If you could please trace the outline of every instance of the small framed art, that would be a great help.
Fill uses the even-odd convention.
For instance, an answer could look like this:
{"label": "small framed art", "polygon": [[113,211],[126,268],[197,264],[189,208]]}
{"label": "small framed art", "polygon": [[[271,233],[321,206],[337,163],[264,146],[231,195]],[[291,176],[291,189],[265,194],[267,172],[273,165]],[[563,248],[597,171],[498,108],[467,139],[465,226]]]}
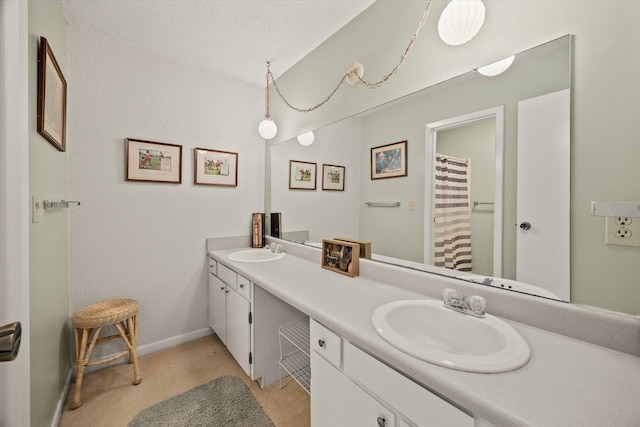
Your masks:
{"label": "small framed art", "polygon": [[131,181],[141,181],[175,183],[181,184],[182,146],[173,144],[134,139],[126,139],[126,180]]}
{"label": "small framed art", "polygon": [[316,186],[317,164],[308,162],[294,160],[290,160],[289,179],[289,189],[294,189],[315,190]]}
{"label": "small framed art", "polygon": [[341,166],[323,164],[322,173],[322,190],[344,191],[345,185],[345,174],[346,170],[345,167]]}
{"label": "small framed art", "polygon": [[195,173],[194,182],[197,185],[208,185],[237,187],[238,161],[238,153],[200,148],[194,148],[194,155],[195,162],[194,169]]}
{"label": "small framed art", "polygon": [[66,81],[48,42],[46,38],[40,36],[38,75],[38,102],[37,131],[54,146],[60,151],[66,151],[66,119],[67,85]]}
{"label": "small framed art", "polygon": [[322,268],[352,277],[358,276],[359,272],[359,258],[360,246],[356,243],[334,240],[323,239],[322,244]]}
{"label": "small framed art", "polygon": [[407,176],[407,140],[399,142],[371,148],[371,180]]}

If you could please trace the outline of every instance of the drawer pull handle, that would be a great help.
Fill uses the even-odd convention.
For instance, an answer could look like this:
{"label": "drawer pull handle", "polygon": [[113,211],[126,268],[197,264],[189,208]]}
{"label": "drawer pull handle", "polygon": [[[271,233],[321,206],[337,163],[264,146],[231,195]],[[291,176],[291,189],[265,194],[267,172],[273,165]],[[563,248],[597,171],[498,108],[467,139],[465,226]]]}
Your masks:
{"label": "drawer pull handle", "polygon": [[244,284],[240,284],[240,288],[243,289],[244,289],[245,284],[244,286]]}
{"label": "drawer pull handle", "polygon": [[384,427],[386,423],[386,420],[384,418],[380,417],[377,418],[377,423],[379,427]]}
{"label": "drawer pull handle", "polygon": [[325,341],[321,339],[318,340],[318,344],[321,348],[325,348]]}
{"label": "drawer pull handle", "polygon": [[225,288],[224,286],[220,288],[221,291],[226,289]]}

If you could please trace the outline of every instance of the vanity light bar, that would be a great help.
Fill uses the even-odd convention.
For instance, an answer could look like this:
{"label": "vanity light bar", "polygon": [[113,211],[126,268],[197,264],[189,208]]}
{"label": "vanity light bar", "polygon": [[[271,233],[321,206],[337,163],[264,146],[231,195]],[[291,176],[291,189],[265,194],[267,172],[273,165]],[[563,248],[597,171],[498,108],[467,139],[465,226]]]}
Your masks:
{"label": "vanity light bar", "polygon": [[640,201],[620,201],[618,202],[591,202],[591,210],[592,216],[609,217],[616,217],[620,216],[625,217],[631,217],[640,218]]}

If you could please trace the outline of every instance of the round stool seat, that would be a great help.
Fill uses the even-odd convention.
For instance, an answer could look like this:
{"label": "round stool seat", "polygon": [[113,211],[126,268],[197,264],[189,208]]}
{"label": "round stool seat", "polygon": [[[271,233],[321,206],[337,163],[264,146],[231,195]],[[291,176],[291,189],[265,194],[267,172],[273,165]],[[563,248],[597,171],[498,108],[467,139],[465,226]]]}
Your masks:
{"label": "round stool seat", "polygon": [[96,303],[79,310],[73,317],[73,321],[74,327],[83,329],[111,325],[129,318],[136,314],[138,310],[138,305],[137,301],[129,299],[113,299]]}
{"label": "round stool seat", "polygon": [[[75,409],[81,406],[81,391],[85,368],[91,366],[107,363],[125,356],[129,356],[129,362],[133,364],[134,376],[133,385],[141,383],[141,377],[137,357],[137,319],[138,305],[137,301],[130,299],[112,299],[98,302],[83,308],[73,315],[72,320],[75,331],[75,359],[76,371],[75,380],[76,384],[70,408]],[[91,356],[96,345],[113,339],[121,339],[126,348],[124,351],[98,360],[91,360]],[[115,334],[101,334],[104,327],[117,330]]]}

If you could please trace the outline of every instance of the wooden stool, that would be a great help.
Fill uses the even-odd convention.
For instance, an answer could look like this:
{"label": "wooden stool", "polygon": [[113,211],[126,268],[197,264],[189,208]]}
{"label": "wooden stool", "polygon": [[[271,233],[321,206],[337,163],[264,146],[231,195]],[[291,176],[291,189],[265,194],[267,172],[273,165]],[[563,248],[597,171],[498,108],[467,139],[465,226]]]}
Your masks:
{"label": "wooden stool", "polygon": [[[137,342],[137,317],[138,305],[137,301],[128,299],[113,299],[93,304],[78,311],[72,318],[73,325],[75,329],[76,381],[73,399],[70,408],[75,409],[81,406],[81,389],[85,367],[106,363],[128,355],[129,363],[133,363],[134,373],[133,385],[141,383],[141,377],[138,365],[136,346]],[[127,348],[122,352],[104,359],[89,361],[95,345],[113,339],[122,338]],[[118,334],[99,337],[102,327],[112,325],[117,329]]]}

